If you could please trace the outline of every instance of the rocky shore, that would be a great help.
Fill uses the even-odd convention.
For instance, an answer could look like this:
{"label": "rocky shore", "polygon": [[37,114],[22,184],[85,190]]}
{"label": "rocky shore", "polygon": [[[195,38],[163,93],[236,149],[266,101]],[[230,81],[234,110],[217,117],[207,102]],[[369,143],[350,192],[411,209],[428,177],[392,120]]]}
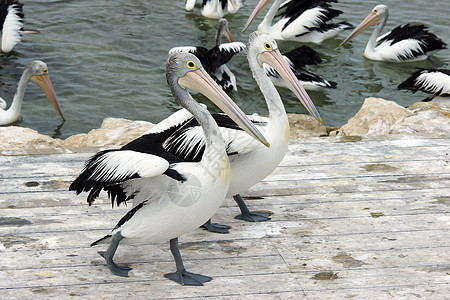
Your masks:
{"label": "rocky shore", "polygon": [[[312,116],[296,114],[289,114],[292,141],[307,137],[330,136],[359,136],[397,134],[422,134],[446,137],[450,137],[450,106],[442,105],[432,102],[418,102],[406,108],[400,106],[393,101],[370,97],[365,100],[359,112],[340,128],[332,128],[319,124]],[[111,147],[123,145],[139,136],[151,128],[153,124],[149,122],[110,118],[106,118],[99,129],[94,129],[86,134],[78,134],[63,140],[43,135],[32,129],[14,126],[0,127],[0,154],[6,155],[35,154],[80,151],[87,151],[101,147]]]}

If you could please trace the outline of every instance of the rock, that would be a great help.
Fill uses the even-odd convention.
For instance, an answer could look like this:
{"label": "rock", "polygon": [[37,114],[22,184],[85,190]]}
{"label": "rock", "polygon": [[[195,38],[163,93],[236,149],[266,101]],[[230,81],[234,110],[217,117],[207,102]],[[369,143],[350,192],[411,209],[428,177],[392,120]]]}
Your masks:
{"label": "rock", "polygon": [[35,130],[32,129],[14,126],[9,126],[7,127],[0,127],[0,151],[5,154],[9,151],[14,150],[18,150],[22,153],[26,153],[26,149],[36,149],[38,150],[52,148],[58,148],[62,147],[62,141],[59,139],[54,139],[49,136],[41,134]]}
{"label": "rock", "polygon": [[119,146],[124,145],[138,137],[154,126],[152,123],[143,121],[133,121],[125,119],[115,118],[105,118],[100,128],[91,130],[88,134],[80,134],[72,136],[63,141],[63,146],[66,148],[89,147],[112,146]]}
{"label": "rock", "polygon": [[400,120],[402,120],[406,117],[413,115],[413,112],[405,108],[400,106],[394,102],[378,98],[369,97],[365,100],[359,112],[353,117],[340,129],[334,133],[330,133],[330,135],[355,135],[359,136],[366,135],[382,135],[389,134],[392,126]]}
{"label": "rock", "polygon": [[450,135],[450,106],[433,102],[418,102],[408,107],[408,108],[413,114],[404,118],[393,125],[389,133],[392,134],[428,134],[448,136]]}
{"label": "rock", "polygon": [[321,136],[328,136],[327,129],[324,125],[319,123],[314,117],[308,115],[300,114],[288,114],[289,124],[290,122],[291,136],[291,140],[307,137],[314,136],[316,137]]}

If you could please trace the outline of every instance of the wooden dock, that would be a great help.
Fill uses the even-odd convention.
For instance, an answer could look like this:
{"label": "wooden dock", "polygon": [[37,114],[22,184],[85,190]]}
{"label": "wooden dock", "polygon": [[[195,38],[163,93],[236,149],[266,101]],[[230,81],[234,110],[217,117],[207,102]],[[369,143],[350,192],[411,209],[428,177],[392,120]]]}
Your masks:
{"label": "wooden dock", "polygon": [[450,247],[449,224],[450,184],[450,139],[415,136],[386,136],[374,138],[330,137],[301,139],[292,144],[289,152],[275,172],[248,192],[250,208],[273,212],[272,220],[264,223],[247,223],[232,218],[239,212],[233,200],[227,199],[212,220],[233,226],[228,235],[213,234],[199,229],[180,238],[180,248],[188,271],[210,275],[215,279],[201,287],[184,287],[164,278],[163,274],[176,269],[167,243],[120,246],[115,261],[133,266],[132,277],[123,278],[112,275],[97,252],[105,246],[89,247],[90,243],[109,232],[126,210],[125,206],[112,209],[104,194],[91,208],[87,206],[84,195],[77,196],[68,190],[69,184],[81,170],[85,161],[92,153],[76,153],[17,156],[0,156],[0,299],[178,299],[194,298],[233,299],[450,299]]}

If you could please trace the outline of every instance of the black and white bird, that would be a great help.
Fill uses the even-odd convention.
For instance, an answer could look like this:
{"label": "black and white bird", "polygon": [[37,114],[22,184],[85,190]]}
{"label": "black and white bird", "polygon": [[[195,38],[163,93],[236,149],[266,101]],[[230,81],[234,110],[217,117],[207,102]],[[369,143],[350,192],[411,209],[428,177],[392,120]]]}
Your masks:
{"label": "black and white bird", "polygon": [[[184,268],[178,245],[178,237],[199,227],[215,213],[225,198],[230,182],[230,166],[223,139],[217,124],[207,110],[189,95],[187,88],[200,92],[212,101],[243,129],[259,142],[269,146],[267,141],[247,117],[206,72],[197,57],[189,53],[175,53],[170,56],[166,65],[166,79],[175,99],[185,110],[165,120],[150,133],[146,134],[117,150],[100,151],[88,160],[82,173],[74,180],[69,189],[77,192],[90,191],[87,202],[92,203],[102,190],[107,191],[112,202],[119,204],[129,200],[133,200],[133,207],[117,224],[110,234],[96,241],[92,245],[109,242],[109,248],[104,252],[98,252],[104,257],[109,268],[116,275],[127,276],[131,268],[118,265],[112,260],[119,243],[141,243],[170,241],[170,248],[175,260],[177,271],[164,276],[183,285],[199,285],[213,278],[188,272]],[[179,118],[190,114],[197,121],[204,136],[205,144],[202,158],[197,161],[186,160],[165,150],[163,145],[177,129]],[[175,126],[166,127],[169,123]]]}
{"label": "black and white bird", "polygon": [[24,16],[22,8],[24,5],[17,0],[0,0],[0,30],[2,34],[1,43],[1,52],[7,53],[11,51],[21,40],[23,34],[36,34],[40,32],[37,30],[24,30],[23,27]]}
{"label": "black and white bird", "polygon": [[[343,30],[354,28],[351,24],[345,21],[337,23],[328,23],[334,18],[340,15],[342,11],[331,8],[331,5],[327,2],[338,2],[336,1],[314,0],[275,0],[262,21],[258,26],[258,30],[269,34],[278,40],[286,40],[299,42],[320,44],[327,39],[333,38]],[[245,24],[242,33],[246,30],[252,22],[259,14],[272,0],[260,0]],[[273,25],[274,18],[278,18]]]}
{"label": "black and white bird", "polygon": [[[290,67],[292,71],[305,89],[306,90],[320,90],[324,88],[336,88],[337,83],[333,81],[328,81],[306,69],[306,65],[315,65],[321,63],[322,60],[317,52],[311,48],[305,45],[283,54],[283,57]],[[276,86],[288,88],[286,83],[273,68],[264,63],[266,73],[274,84]]]}
{"label": "black and white bird", "polygon": [[379,61],[405,62],[425,60],[434,52],[446,48],[446,44],[423,25],[417,25],[407,24],[398,26],[391,31],[381,36],[380,35],[387,21],[389,14],[389,8],[385,5],[381,4],[374,7],[370,13],[350,34],[340,45],[341,46],[347,43],[367,28],[371,26],[376,26],[369,40],[364,52],[364,56],[369,59]]}
{"label": "black and white bird", "polygon": [[7,125],[15,122],[19,120],[24,96],[28,81],[32,81],[38,85],[46,94],[56,111],[61,117],[64,120],[59,104],[48,73],[47,65],[41,61],[32,61],[25,66],[23,73],[19,81],[17,90],[15,94],[10,108],[6,110],[7,105],[6,101],[0,98],[0,125]]}
{"label": "black and white bird", "polygon": [[[235,42],[233,37],[228,27],[228,23],[226,19],[223,18],[218,21],[218,30],[215,39],[215,46],[210,49],[200,46],[196,47],[190,46],[175,47],[169,50],[169,54],[176,52],[187,52],[192,53],[198,57],[202,63],[202,64],[205,69],[222,88],[227,92],[234,90],[237,91],[237,87],[235,75],[233,73],[226,64],[230,61],[233,56],[245,49],[245,45],[240,42]],[[229,43],[222,43],[222,36],[226,37]]]}
{"label": "black and white bird", "polygon": [[[205,17],[213,19],[218,19],[222,18],[225,14],[233,14],[237,12],[243,5],[243,0],[202,0],[202,4],[201,13]],[[195,4],[198,0],[185,0],[185,10],[190,11],[194,9]]]}
{"label": "black and white bird", "polygon": [[431,95],[422,101],[431,101],[443,104],[450,105],[450,69],[420,69],[415,72],[407,79],[403,82],[398,85],[397,89],[404,89],[412,91],[414,93],[420,91]]}
{"label": "black and white bird", "polygon": [[[231,167],[231,181],[227,196],[232,196],[242,212],[236,218],[247,221],[258,222],[268,220],[270,215],[266,212],[250,211],[240,195],[254,185],[274,171],[287,152],[290,133],[288,118],[282,101],[274,85],[265,73],[264,63],[276,70],[296,96],[312,115],[322,123],[320,116],[312,101],[282,56],[274,39],[269,35],[259,32],[255,32],[250,35],[248,46],[248,61],[252,74],[264,97],[268,109],[269,117],[253,115],[249,117],[271,143],[271,148],[262,147],[250,139],[227,118],[222,115],[215,115],[225,142],[228,146],[227,151],[229,155]],[[200,160],[205,142],[202,136],[202,132],[197,122],[193,121],[186,124],[171,140],[167,142],[165,147],[178,156],[187,157],[194,160]],[[214,224],[209,221],[203,226],[214,232],[227,233],[230,227],[226,225]],[[248,101],[256,101],[256,99],[248,99]]]}

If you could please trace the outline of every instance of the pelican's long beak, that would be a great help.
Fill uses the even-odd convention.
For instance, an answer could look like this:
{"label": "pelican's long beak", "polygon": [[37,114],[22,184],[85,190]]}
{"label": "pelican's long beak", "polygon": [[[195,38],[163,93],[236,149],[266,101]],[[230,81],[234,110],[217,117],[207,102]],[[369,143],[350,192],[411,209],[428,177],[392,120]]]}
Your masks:
{"label": "pelican's long beak", "polygon": [[368,27],[377,25],[381,20],[379,16],[376,13],[372,12],[351,32],[350,35],[338,46],[342,46],[355,37],[363,31],[368,28]]}
{"label": "pelican's long beak", "polygon": [[180,78],[178,82],[182,87],[191,89],[201,93],[208,98],[215,104],[252,137],[259,141],[270,148],[270,144],[262,134],[255,126],[246,115],[209,75],[202,67],[194,71],[187,72],[185,76]]}
{"label": "pelican's long beak", "polygon": [[262,10],[264,10],[267,6],[272,0],[260,0],[251,14],[245,24],[243,30],[242,28],[242,33],[246,32],[245,31],[256,17],[260,14]]}
{"label": "pelican's long beak", "polygon": [[43,90],[49,99],[57,113],[60,115],[63,120],[65,120],[62,114],[59,103],[57,99],[56,94],[53,88],[50,78],[48,74],[45,74],[41,75],[34,75],[29,79],[35,83]]}
{"label": "pelican's long beak", "polygon": [[259,54],[257,58],[260,64],[266,63],[275,69],[280,75],[301,102],[306,108],[321,124],[323,123],[319,113],[316,108],[314,104],[305,90],[301,85],[289,66],[286,62],[281,54],[278,49],[275,49],[271,51],[266,51]]}
{"label": "pelican's long beak", "polygon": [[235,41],[232,35],[230,30],[228,29],[230,28],[226,28],[225,32],[224,30],[224,35],[230,43]]}

